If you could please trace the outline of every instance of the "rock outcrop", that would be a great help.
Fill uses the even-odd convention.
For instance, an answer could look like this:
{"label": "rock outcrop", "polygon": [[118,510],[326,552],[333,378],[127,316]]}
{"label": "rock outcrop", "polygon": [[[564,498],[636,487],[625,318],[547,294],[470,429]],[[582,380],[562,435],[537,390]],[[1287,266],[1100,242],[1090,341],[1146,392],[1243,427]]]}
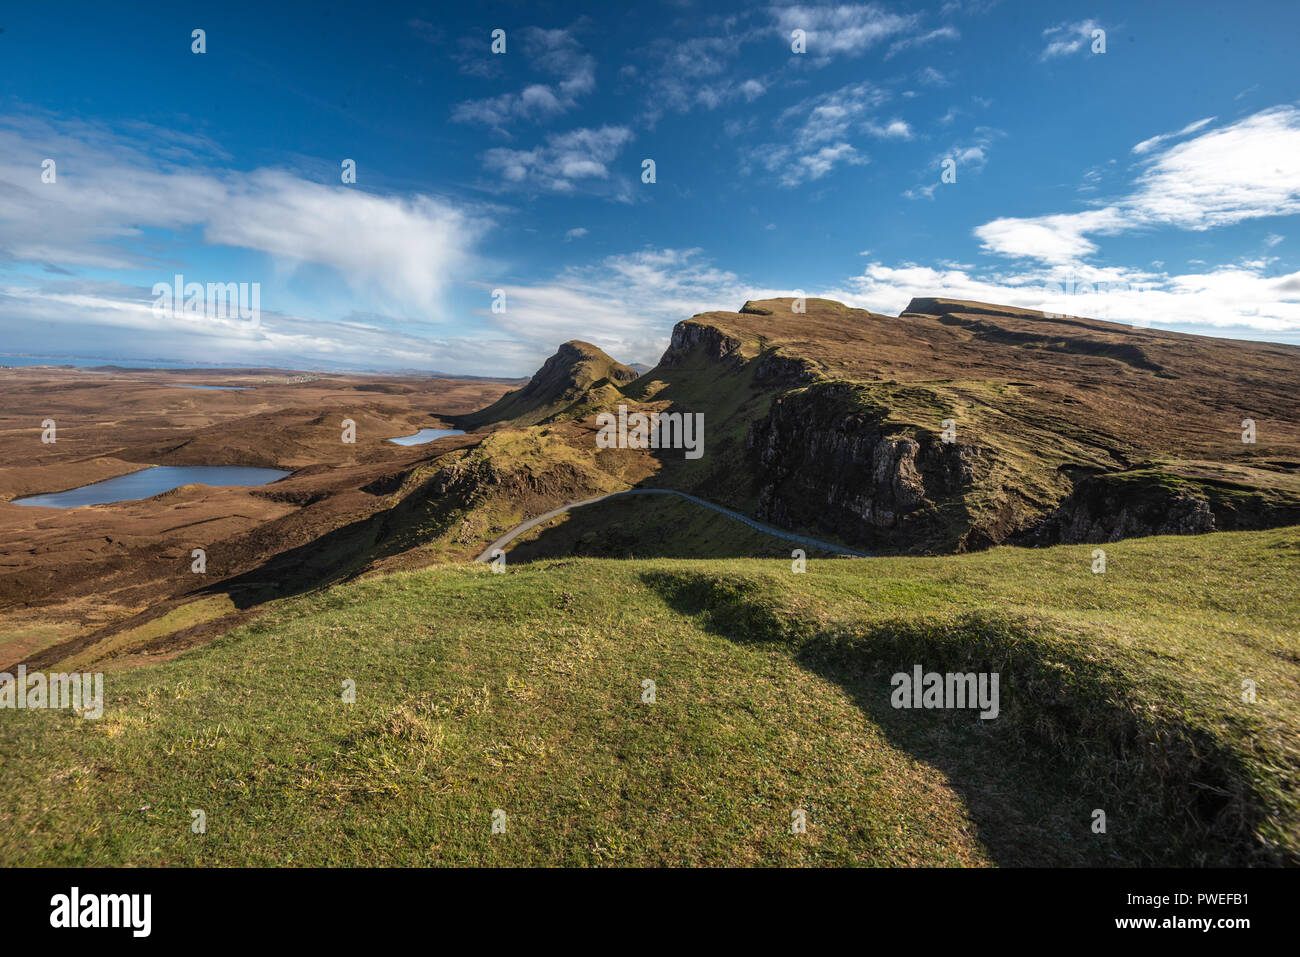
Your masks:
{"label": "rock outcrop", "polygon": [[510,392],[488,407],[455,420],[459,428],[470,430],[497,423],[509,423],[516,426],[532,425],[542,421],[582,399],[587,392],[608,382],[616,386],[636,380],[639,372],[614,360],[596,346],[576,339],[561,345],[524,387]]}
{"label": "rock outcrop", "polygon": [[[695,459],[630,447],[604,451],[630,475],[747,511],[768,522],[874,552],[941,553],[1013,543],[1102,542],[1131,536],[1270,527],[1300,520],[1300,455],[1300,348],[1274,343],[1233,342],[1015,307],[938,297],[914,298],[898,317],[815,298],[750,300],[737,312],[706,312],[677,323],[659,363],[640,377],[585,343],[567,343],[526,386],[463,422],[562,427],[578,461],[595,454],[593,416],[619,404],[706,417],[704,455]],[[1136,474],[1133,463],[1159,463],[1175,480]],[[1258,423],[1259,441],[1245,445],[1240,431],[1246,418]]]}
{"label": "rock outcrop", "polygon": [[1081,480],[1073,492],[1038,525],[1017,538],[1020,543],[1039,545],[1112,542],[1131,537],[1256,529],[1300,522],[1300,495],[1208,482],[1196,482],[1173,477],[1151,469],[1133,473],[1091,476]]}
{"label": "rock outcrop", "polygon": [[963,497],[988,473],[988,451],[978,445],[946,443],[935,432],[887,423],[884,410],[860,404],[851,383],[830,383],[774,398],[768,415],[752,427],[748,439],[759,487],[757,517],[790,528],[819,528],[855,545],[894,551],[955,549],[970,529],[961,523],[948,524],[942,513],[945,507],[961,509]]}
{"label": "rock outcrop", "polygon": [[741,339],[728,335],[714,325],[701,321],[698,317],[675,324],[669,345],[660,360],[659,369],[669,369],[682,366],[693,356],[698,354],[708,361],[717,363],[733,371],[744,365],[746,358],[742,349],[743,343]]}

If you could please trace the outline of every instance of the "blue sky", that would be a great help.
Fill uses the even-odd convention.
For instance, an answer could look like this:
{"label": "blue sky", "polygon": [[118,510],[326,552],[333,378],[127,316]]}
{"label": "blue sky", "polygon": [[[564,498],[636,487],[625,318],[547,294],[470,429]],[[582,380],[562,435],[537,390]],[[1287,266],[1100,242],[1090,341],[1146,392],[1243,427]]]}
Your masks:
{"label": "blue sky", "polygon": [[[145,4],[10,5],[0,16],[0,352],[353,369],[410,369],[527,375],[564,339],[588,339],[622,360],[654,363],[677,319],[758,296],[820,294],[893,315],[915,294],[977,298],[1206,334],[1300,342],[1300,79],[1294,60],[1300,5],[1288,2],[1059,3],[965,0],[947,3],[789,4],[179,4],[162,11]],[[261,322],[157,314],[152,287],[180,273],[187,281],[259,283]],[[206,53],[192,53],[192,30],[205,30]],[[356,161],[356,183],[341,182],[343,160]],[[506,53],[490,51],[495,29],[505,30]],[[655,161],[655,183],[642,182],[643,160]],[[505,290],[505,312],[492,312],[493,290]],[[794,30],[804,31],[805,53],[792,51]],[[54,182],[42,181],[44,160],[54,160]]]}

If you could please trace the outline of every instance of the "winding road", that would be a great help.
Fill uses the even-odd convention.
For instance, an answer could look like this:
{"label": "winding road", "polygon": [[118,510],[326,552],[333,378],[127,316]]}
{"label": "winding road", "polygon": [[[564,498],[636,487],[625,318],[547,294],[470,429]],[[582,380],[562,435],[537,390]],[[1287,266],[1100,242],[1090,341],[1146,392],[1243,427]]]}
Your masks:
{"label": "winding road", "polygon": [[616,492],[565,504],[518,525],[490,544],[477,558],[478,563],[491,561],[493,552],[499,549],[504,550],[507,545],[520,535],[551,519],[568,511],[622,496],[655,494],[677,496],[741,522],[759,532],[785,540],[844,556],[862,558],[871,556],[832,543],[794,533],[760,522],[734,510],[720,506],[690,494],[668,489],[653,489],[647,488]]}

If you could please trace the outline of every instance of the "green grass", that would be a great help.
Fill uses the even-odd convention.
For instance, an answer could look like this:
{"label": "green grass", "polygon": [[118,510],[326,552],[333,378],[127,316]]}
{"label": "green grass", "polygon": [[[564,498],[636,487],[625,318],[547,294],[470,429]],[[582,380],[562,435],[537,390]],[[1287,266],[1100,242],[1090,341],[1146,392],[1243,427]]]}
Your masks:
{"label": "green grass", "polygon": [[783,558],[789,561],[793,549],[801,548],[809,558],[834,557],[832,553],[788,541],[752,528],[735,519],[686,500],[667,496],[639,496],[617,498],[566,512],[519,536],[508,547],[508,562],[513,563],[542,559],[575,557],[639,559],[654,558]]}
{"label": "green grass", "polygon": [[[806,575],[792,574],[788,559],[538,561],[496,576],[483,566],[446,566],[357,581],[275,603],[255,621],[177,660],[106,675],[106,715],[96,722],[57,712],[0,711],[0,864],[900,865],[1274,863],[1300,860],[1300,813],[1297,809],[1300,635],[1300,528],[1130,541],[1107,545],[1107,573],[1092,574],[1092,545],[928,558],[810,561]],[[986,723],[969,713],[892,710],[888,676],[917,662],[929,670],[999,670],[1002,716]],[[191,808],[207,812],[207,834],[191,834]],[[807,834],[790,834],[792,810],[807,811]],[[1107,811],[1107,834],[1091,833],[1094,808]],[[339,700],[343,679],[356,681],[356,704]],[[506,811],[507,833],[491,834],[491,813]],[[643,679],[656,682],[657,703],[641,703]],[[1256,682],[1258,701],[1242,702],[1241,682]]]}

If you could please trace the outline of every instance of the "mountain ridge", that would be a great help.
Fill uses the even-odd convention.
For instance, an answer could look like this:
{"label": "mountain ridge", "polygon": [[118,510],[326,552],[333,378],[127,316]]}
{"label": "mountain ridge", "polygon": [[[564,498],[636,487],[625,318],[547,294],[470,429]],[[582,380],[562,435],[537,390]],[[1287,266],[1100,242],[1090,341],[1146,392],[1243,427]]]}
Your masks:
{"label": "mountain ridge", "polygon": [[[945,553],[1007,544],[1112,540],[1133,535],[1269,527],[1300,519],[1300,347],[1194,336],[994,304],[918,296],[896,318],[824,299],[748,300],[737,312],[711,311],[678,322],[658,365],[639,376],[596,350],[566,363],[583,370],[558,389],[563,346],[525,387],[465,420],[516,430],[546,425],[547,434],[602,468],[642,475],[642,483],[689,492],[779,526],[835,539],[872,552]],[[623,404],[633,411],[703,412],[709,425],[708,452],[701,463],[686,462],[666,451],[594,450],[594,416]],[[1245,420],[1256,422],[1256,442],[1241,442]],[[627,471],[630,457],[645,461]]]}

